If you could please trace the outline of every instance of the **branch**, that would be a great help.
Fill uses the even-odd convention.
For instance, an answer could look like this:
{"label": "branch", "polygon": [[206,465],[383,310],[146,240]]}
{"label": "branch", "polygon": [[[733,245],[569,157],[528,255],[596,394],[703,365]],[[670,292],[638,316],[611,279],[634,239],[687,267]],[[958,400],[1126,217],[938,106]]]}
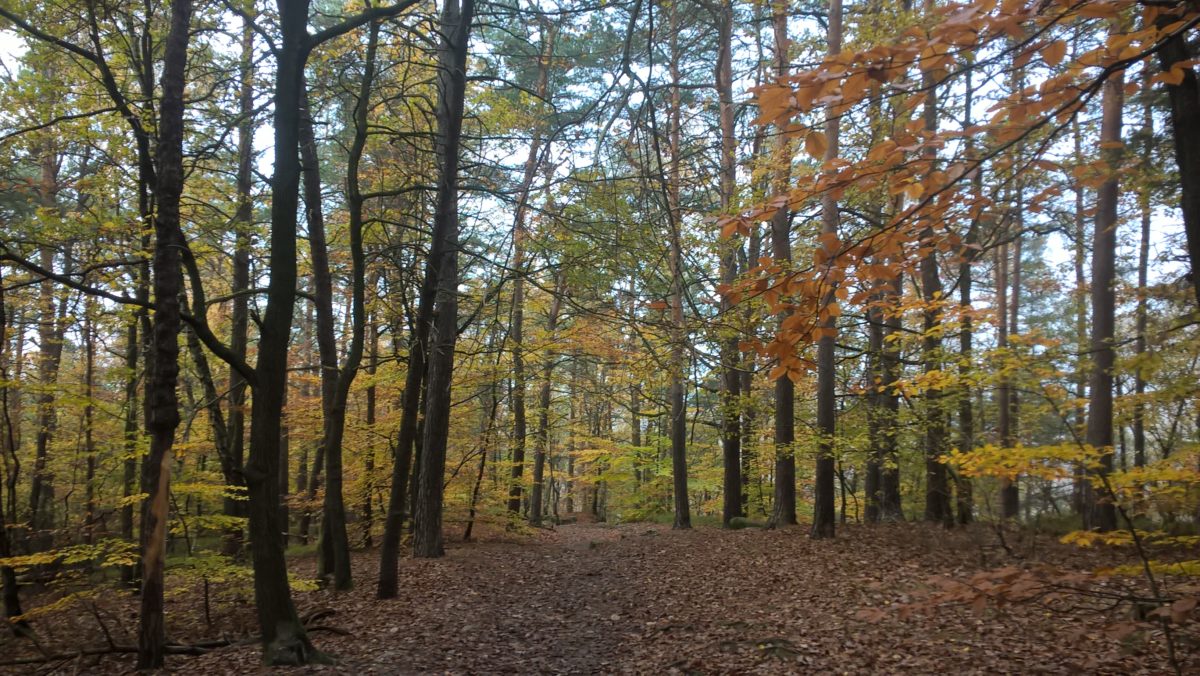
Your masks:
{"label": "branch", "polygon": [[304,51],[308,52],[323,43],[346,33],[371,21],[395,17],[417,3],[417,0],[401,0],[403,1],[388,7],[371,8],[309,36],[304,46]]}
{"label": "branch", "polygon": [[21,135],[54,126],[61,122],[66,122],[118,111],[117,107],[114,106],[91,111],[80,113],[61,115],[43,123],[15,130],[0,136],[0,144]]}
{"label": "branch", "polygon": [[84,284],[73,279],[68,275],[56,273],[5,250],[0,252],[0,262],[7,261],[12,263],[46,279],[56,282],[85,294],[102,298],[126,305],[133,305],[145,309],[152,309],[154,304],[136,298],[117,294]]}

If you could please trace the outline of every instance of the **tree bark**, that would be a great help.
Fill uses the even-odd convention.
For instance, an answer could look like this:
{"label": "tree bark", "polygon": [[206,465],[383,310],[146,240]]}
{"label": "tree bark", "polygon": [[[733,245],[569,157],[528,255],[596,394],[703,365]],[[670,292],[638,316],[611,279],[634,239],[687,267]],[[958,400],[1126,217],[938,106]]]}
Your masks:
{"label": "tree bark", "polygon": [[[814,490],[814,516],[811,536],[815,539],[832,538],[835,534],[835,497],[834,492],[837,412],[835,386],[835,337],[837,333],[835,283],[832,273],[836,256],[839,218],[837,201],[831,193],[827,192],[821,196],[822,245],[826,259],[825,296],[821,304],[825,311],[825,316],[819,320],[820,333],[817,350],[817,425],[819,437]],[[842,38],[842,0],[829,0],[827,55],[833,57],[841,53]],[[826,145],[823,160],[826,166],[838,157],[840,121],[834,110],[829,107],[825,124]]]}
{"label": "tree bark", "polygon": [[180,296],[182,285],[180,200],[184,181],[183,154],[185,77],[192,7],[191,0],[172,0],[170,26],[163,58],[162,94],[159,110],[156,199],[157,205],[154,222],[153,286],[154,300],[152,367],[146,382],[146,426],[150,436],[150,450],[143,467],[143,484],[149,489],[143,512],[141,533],[143,568],[137,665],[139,669],[158,669],[163,667],[166,651],[166,641],[163,605],[165,549],[171,452],[180,418],[176,389],[179,371],[178,337],[181,326]]}
{"label": "tree bark", "polygon": [[302,99],[302,74],[307,55],[308,1],[279,0],[280,40],[275,83],[274,133],[275,162],[271,185],[270,279],[267,291],[267,306],[262,321],[251,408],[250,452],[245,469],[249,498],[249,533],[254,572],[256,605],[266,664],[303,664],[322,659],[310,642],[293,605],[280,533],[287,527],[281,522],[279,486],[283,405],[287,386],[287,359],[295,300],[297,276],[296,232],[301,168],[299,157],[299,115]]}
{"label": "tree bark", "polygon": [[[538,425],[533,476],[533,483],[530,500],[530,521],[532,525],[540,526],[542,522],[543,492],[543,483],[546,460],[549,453],[550,443],[550,427],[549,420],[552,390],[552,378],[556,356],[553,351],[548,349],[542,371],[542,381],[539,394]],[[563,295],[566,291],[564,284],[564,272],[560,269],[556,276],[554,293],[549,310],[546,330],[550,345],[554,344]]]}
{"label": "tree bark", "polygon": [[442,38],[439,45],[439,100],[437,112],[438,180],[434,235],[444,240],[436,258],[430,256],[429,265],[439,268],[434,308],[435,321],[431,331],[422,455],[416,506],[414,510],[413,537],[414,557],[435,558],[443,555],[442,511],[445,462],[448,438],[454,356],[457,334],[458,252],[458,198],[459,152],[465,97],[466,67],[470,33],[474,15],[474,0],[446,0],[440,20]]}
{"label": "tree bark", "polygon": [[[1124,81],[1124,71],[1118,71],[1103,84],[1100,144],[1102,158],[1111,173],[1098,190],[1094,233],[1091,286],[1092,318],[1091,350],[1092,356],[1086,440],[1089,446],[1101,452],[1100,466],[1092,471],[1101,478],[1113,469],[1113,369],[1116,357],[1113,343],[1115,324],[1115,289],[1116,230],[1118,223],[1119,180],[1117,173],[1122,155],[1121,149],[1110,145],[1120,145],[1121,136]],[[1116,510],[1105,490],[1089,482],[1084,515],[1085,529],[1112,530],[1116,528]]]}
{"label": "tree bark", "polygon": [[[523,337],[525,292],[525,276],[528,270],[526,258],[526,241],[529,235],[527,222],[532,185],[541,162],[543,150],[543,127],[536,124],[533,131],[515,206],[513,230],[513,268],[516,272],[513,282],[512,316],[510,324],[509,339],[512,343],[512,404],[514,425],[511,476],[508,504],[508,511],[514,515],[520,513],[523,490],[524,459],[527,441],[526,379]],[[555,32],[546,24],[542,24],[541,51],[538,63],[538,72],[535,90],[539,99],[544,101],[547,97],[550,60],[552,56]]]}
{"label": "tree bark", "polygon": [[[794,409],[794,383],[785,375],[775,381],[774,441],[775,451],[774,504],[768,524],[772,527],[796,525],[796,513],[795,465],[794,448],[795,430]],[[787,76],[789,69],[789,45],[786,4],[780,3],[772,6],[772,24],[774,36],[774,55],[776,76],[781,79]],[[790,268],[792,259],[791,246],[791,216],[787,207],[777,210],[771,221],[772,257],[786,269]],[[777,140],[780,166],[773,188],[777,191],[786,190],[790,168],[789,147],[782,133]],[[785,314],[780,319],[781,324],[787,318]]]}
{"label": "tree bark", "polygon": [[[727,335],[721,341],[721,381],[722,385],[721,420],[723,475],[723,495],[722,524],[728,528],[731,519],[744,516],[741,497],[742,484],[741,467],[742,416],[740,354],[734,321],[736,317],[734,305],[728,295],[721,295],[720,312],[726,325],[720,329]],[[718,42],[715,75],[721,135],[720,178],[720,200],[722,213],[731,213],[735,207],[737,169],[732,58],[732,39],[734,16],[732,0],[722,0],[717,11]],[[740,243],[732,239],[722,243],[719,263],[721,283],[730,287],[737,278],[737,254]]]}
{"label": "tree bark", "polygon": [[[1195,66],[1181,67],[1182,79],[1178,84],[1166,85],[1171,107],[1170,113],[1176,161],[1179,171],[1181,195],[1180,204],[1184,219],[1188,253],[1191,264],[1191,281],[1196,299],[1200,304],[1200,83],[1195,72]],[[1163,71],[1169,74],[1176,65],[1194,58],[1184,33],[1169,39],[1159,51],[1159,60]],[[1175,21],[1177,17],[1165,12],[1158,17],[1158,26],[1162,27]]]}
{"label": "tree bark", "polygon": [[[1140,239],[1139,246],[1137,303],[1135,319],[1136,340],[1135,399],[1132,423],[1135,467],[1144,467],[1146,463],[1145,422],[1145,405],[1143,401],[1146,385],[1142,361],[1146,352],[1148,272],[1151,218],[1150,190],[1142,189],[1137,196],[1140,214]],[[1153,170],[1151,157],[1154,137],[1153,111],[1148,97],[1143,106],[1143,127],[1141,131],[1143,139],[1142,164],[1148,172]],[[1144,90],[1150,91],[1149,77],[1147,75]]]}
{"label": "tree bark", "polygon": [[[251,17],[247,16],[243,21],[241,41],[242,52],[239,67],[240,90],[239,95],[238,160],[236,179],[237,207],[234,217],[235,235],[231,292],[236,295],[232,301],[230,349],[235,358],[243,362],[246,360],[249,334],[249,303],[251,242],[253,227],[253,191],[254,79],[253,29]],[[234,486],[245,489],[243,470],[245,459],[245,417],[247,382],[237,369],[230,366],[228,374],[229,398],[226,435],[229,445],[229,464]],[[227,515],[246,517],[246,500],[227,499],[223,508]],[[230,533],[227,551],[242,547],[242,528]]]}
{"label": "tree bark", "polygon": [[[6,307],[3,277],[3,267],[0,265],[0,423],[4,423],[0,439],[0,451],[6,458],[15,456],[16,443],[15,424],[9,404],[10,388],[7,331],[9,324],[9,315]],[[3,606],[5,618],[12,618],[22,615],[17,578],[14,569],[9,566],[0,566],[0,583],[3,587]],[[3,490],[6,485],[13,486],[6,481],[0,482],[0,559],[11,557],[13,553],[5,515]],[[22,632],[29,626],[23,621],[13,621],[9,619],[10,627],[14,635]],[[2,465],[8,470],[8,464],[6,460]]]}

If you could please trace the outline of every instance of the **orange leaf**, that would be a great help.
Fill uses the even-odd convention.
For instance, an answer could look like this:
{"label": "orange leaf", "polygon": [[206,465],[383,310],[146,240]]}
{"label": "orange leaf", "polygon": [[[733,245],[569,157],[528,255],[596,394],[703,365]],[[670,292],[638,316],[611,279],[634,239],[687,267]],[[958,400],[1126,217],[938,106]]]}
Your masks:
{"label": "orange leaf", "polygon": [[805,148],[809,155],[816,159],[823,159],[828,146],[827,139],[823,133],[814,131],[807,136],[805,140]]}
{"label": "orange leaf", "polygon": [[1041,49],[1041,54],[1046,64],[1050,66],[1056,66],[1062,61],[1066,54],[1067,48],[1066,42],[1062,40],[1056,40],[1048,44]]}

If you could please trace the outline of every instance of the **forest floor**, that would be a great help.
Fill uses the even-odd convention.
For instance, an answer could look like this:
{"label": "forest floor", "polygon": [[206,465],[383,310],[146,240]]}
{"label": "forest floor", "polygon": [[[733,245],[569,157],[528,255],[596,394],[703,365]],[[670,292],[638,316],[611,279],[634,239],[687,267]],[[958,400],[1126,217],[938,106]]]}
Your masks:
{"label": "forest floor", "polygon": [[[1001,547],[995,532],[984,527],[952,532],[922,525],[844,526],[834,541],[811,541],[803,527],[775,531],[700,529],[682,532],[651,524],[612,525],[579,523],[520,537],[497,534],[474,544],[451,543],[443,560],[402,560],[399,599],[375,600],[376,551],[359,552],[355,558],[356,589],[343,595],[324,590],[295,593],[302,616],[326,610],[311,638],[320,649],[338,658],[335,666],[304,668],[304,672],[361,674],[466,673],[1165,673],[1169,671],[1161,633],[1145,628],[1129,633],[1127,607],[1103,613],[1085,599],[1008,604],[928,603],[933,574],[965,579],[981,570],[1007,566],[1014,572],[1044,563],[1077,570],[1114,562],[1112,556],[1059,545],[1051,538],[1010,539]],[[98,617],[118,644],[134,643],[136,600],[112,593],[78,608],[38,620],[44,649],[51,652],[106,645]],[[249,636],[255,620],[248,596],[228,585],[216,587],[207,625],[198,588],[170,596],[167,611],[171,640],[190,644],[213,636]],[[256,643],[242,643],[195,656],[169,656],[169,671],[213,675],[263,672]],[[8,669],[18,673],[118,673],[131,671],[132,655],[85,656]],[[1175,632],[1183,672],[1200,673],[1200,650],[1193,621],[1191,632]],[[38,653],[26,642],[0,637],[0,659]],[[293,562],[300,577],[314,574],[311,556]]]}

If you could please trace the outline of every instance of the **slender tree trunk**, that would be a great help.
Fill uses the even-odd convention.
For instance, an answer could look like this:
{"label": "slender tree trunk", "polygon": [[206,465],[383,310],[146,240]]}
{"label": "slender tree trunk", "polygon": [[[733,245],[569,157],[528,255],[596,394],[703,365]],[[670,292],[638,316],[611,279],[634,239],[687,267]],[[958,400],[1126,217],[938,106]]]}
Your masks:
{"label": "slender tree trunk", "polygon": [[[53,539],[49,529],[53,526],[54,478],[49,466],[49,451],[57,426],[56,398],[54,390],[57,383],[63,348],[66,308],[65,296],[56,303],[52,282],[46,280],[41,285],[39,296],[39,314],[38,336],[39,342],[38,373],[42,391],[37,398],[37,424],[35,440],[35,454],[29,498],[30,510],[30,532],[33,552],[50,548]],[[41,247],[41,266],[47,269],[53,268],[53,251],[48,247]],[[44,165],[42,185],[45,194],[49,181],[57,192],[57,176],[48,173]],[[49,197],[43,197],[43,201],[56,202],[51,192]]]}
{"label": "slender tree trunk", "polygon": [[430,257],[429,265],[439,267],[434,313],[436,319],[431,333],[421,465],[413,528],[413,550],[416,557],[433,558],[444,555],[442,524],[443,485],[451,400],[451,389],[457,333],[458,253],[458,195],[459,151],[465,94],[466,66],[470,32],[474,14],[474,0],[446,0],[440,20],[442,39],[439,46],[439,101],[437,113],[439,172],[434,234],[445,240],[436,258]]}
{"label": "slender tree trunk", "polygon": [[[1074,188],[1074,233],[1073,261],[1075,283],[1074,292],[1075,348],[1078,355],[1073,365],[1074,393],[1077,401],[1085,402],[1088,377],[1088,355],[1089,341],[1087,321],[1089,296],[1085,274],[1086,250],[1085,241],[1086,223],[1085,195],[1083,183],[1076,180]],[[1082,466],[1077,466],[1074,471],[1072,506],[1074,513],[1082,514],[1084,510],[1085,472]],[[1075,163],[1083,164],[1082,133],[1078,119],[1072,121],[1072,131]],[[1086,418],[1083,406],[1076,406],[1072,422],[1081,436],[1086,434]]]}
{"label": "slender tree trunk", "polygon": [[[534,526],[540,526],[542,522],[543,492],[543,481],[546,461],[550,448],[550,426],[549,422],[552,388],[552,377],[556,355],[548,349],[544,362],[539,396],[538,425],[533,476],[533,484],[531,492],[530,521]],[[554,293],[548,315],[546,331],[551,345],[553,345],[560,313],[562,297],[566,292],[564,284],[564,273],[560,268],[554,287]]]}
{"label": "slender tree trunk", "polygon": [[[254,55],[253,24],[250,16],[243,19],[241,42],[241,60],[239,66],[240,91],[239,96],[238,159],[236,180],[237,208],[234,217],[235,235],[231,290],[235,295],[232,301],[230,349],[236,359],[246,362],[249,333],[249,302],[251,246],[254,227],[253,201],[254,117]],[[244,488],[245,438],[245,417],[247,386],[245,378],[231,365],[228,374],[229,406],[226,420],[230,471],[233,486]],[[246,517],[246,500],[227,498],[224,507],[226,515]],[[228,550],[242,546],[242,528],[228,532]]]}
{"label": "slender tree trunk", "polygon": [[171,452],[180,418],[176,389],[179,371],[178,337],[181,326],[180,294],[182,287],[180,200],[184,181],[183,157],[185,76],[192,7],[191,0],[172,0],[170,29],[165,46],[157,153],[157,208],[154,221],[155,245],[153,261],[154,316],[153,321],[153,360],[146,386],[147,429],[150,435],[150,450],[143,468],[143,484],[149,488],[142,519],[143,571],[137,665],[139,669],[160,669],[164,665],[166,640],[163,610],[164,572]]}
{"label": "slender tree trunk", "polygon": [[[520,513],[523,490],[522,480],[527,437],[526,382],[523,336],[525,292],[525,276],[528,270],[526,258],[526,241],[529,236],[527,222],[532,186],[542,159],[543,150],[543,127],[537,124],[533,130],[529,149],[524,166],[522,181],[518,189],[513,228],[513,267],[516,272],[513,282],[512,314],[508,339],[512,344],[512,402],[514,426],[511,475],[508,505],[509,512],[514,515]],[[544,101],[547,95],[550,62],[552,57],[555,32],[548,24],[542,23],[541,52],[538,63],[538,72],[535,90],[539,98]]]}
{"label": "slender tree trunk", "polygon": [[[816,539],[835,537],[835,497],[834,492],[837,412],[835,386],[835,338],[837,330],[837,300],[834,294],[834,283],[831,275],[826,275],[828,287],[822,304],[823,316],[819,320],[820,334],[817,351],[817,426],[820,437],[818,448],[814,489],[814,517],[811,536]],[[827,191],[821,198],[821,212],[822,220],[821,239],[828,272],[833,270],[833,262],[837,254],[839,214],[836,198]],[[840,54],[842,39],[842,0],[829,0],[828,55],[832,57]],[[826,147],[823,159],[826,166],[838,157],[840,121],[833,108],[827,110],[827,118],[825,124]]]}
{"label": "slender tree trunk", "polygon": [[[1003,360],[1007,359],[1009,324],[1008,298],[1009,280],[1009,246],[1003,243],[996,251],[996,314],[998,322],[997,347]],[[997,433],[1001,447],[1007,449],[1013,447],[1015,443],[1011,421],[1011,389],[1010,376],[1002,369],[997,389]],[[1001,481],[1001,513],[1004,518],[1012,519],[1019,517],[1019,490],[1016,481],[1006,478]]]}
{"label": "slender tree trunk", "polygon": [[96,487],[97,451],[94,430],[95,406],[95,351],[96,335],[93,318],[96,311],[96,303],[94,297],[88,296],[85,301],[85,306],[82,331],[85,351],[85,369],[84,450],[86,458],[84,540],[89,545],[94,543],[97,505],[96,496]]}
{"label": "slender tree trunk", "polygon": [[[775,451],[774,504],[769,524],[772,528],[797,524],[796,505],[794,441],[795,437],[794,402],[794,384],[786,374],[775,381],[774,441]],[[776,76],[781,79],[787,76],[789,69],[789,40],[787,30],[787,3],[779,3],[772,6],[772,22],[775,50],[774,56]],[[791,265],[791,216],[788,208],[781,208],[774,215],[771,222],[772,257],[787,270]],[[787,189],[790,161],[786,159],[791,151],[786,137],[781,134],[778,139],[779,171],[774,189],[781,192]],[[780,324],[787,319],[787,315],[780,317]]]}
{"label": "slender tree trunk", "polygon": [[[959,335],[959,364],[958,371],[961,382],[958,404],[958,448],[965,453],[975,448],[975,421],[970,378],[973,368],[973,310],[972,303],[973,281],[972,266],[976,260],[978,223],[972,221],[967,232],[959,266],[959,299],[961,328]],[[974,520],[973,484],[970,478],[961,474],[955,474],[957,517],[958,524],[967,525]],[[964,127],[970,127],[973,123],[973,108],[975,92],[970,70],[966,75],[964,109]],[[983,168],[977,165],[972,176],[972,204],[982,204]],[[970,162],[979,162],[975,138],[968,138],[966,150]],[[973,54],[969,57],[971,65],[976,61]]]}
{"label": "slender tree trunk", "polygon": [[[134,506],[130,497],[136,493],[137,467],[137,452],[139,435],[138,414],[138,387],[139,379],[137,371],[141,341],[139,334],[139,318],[136,314],[130,316],[126,324],[125,335],[126,339],[124,361],[125,372],[123,408],[123,439],[122,448],[123,460],[122,495],[124,502],[120,512],[120,530],[122,538],[130,543],[134,538]],[[135,566],[122,566],[121,573],[123,583],[131,586],[136,576]]]}
{"label": "slender tree trunk", "polygon": [[[1150,190],[1143,189],[1137,194],[1141,221],[1138,264],[1138,292],[1136,314],[1136,334],[1135,401],[1132,424],[1133,430],[1134,466],[1143,468],[1146,463],[1145,422],[1145,405],[1143,400],[1146,387],[1143,360],[1146,350],[1148,274],[1148,267],[1151,221]],[[1148,96],[1143,106],[1143,126],[1142,133],[1144,140],[1142,164],[1148,171],[1152,170],[1151,161],[1154,132],[1153,112]],[[1146,91],[1150,91],[1149,76],[1144,83]]]}
{"label": "slender tree trunk", "polygon": [[[319,562],[318,571],[332,576],[334,589],[345,590],[352,586],[349,546],[343,491],[343,459],[342,446],[349,392],[363,355],[365,327],[365,256],[363,242],[363,199],[359,184],[359,167],[367,139],[369,99],[374,77],[379,25],[373,22],[369,28],[364,70],[354,110],[354,134],[348,156],[346,187],[351,261],[351,338],[344,365],[338,368],[332,311],[332,284],[322,224],[321,235],[317,237],[310,218],[310,242],[312,247],[317,294],[318,342],[322,366],[322,393],[324,420],[321,447],[324,451],[326,478],[320,552],[323,565]],[[316,175],[314,166],[310,175]]]}
{"label": "slender tree trunk", "polygon": [[[10,386],[9,370],[7,329],[10,323],[5,298],[3,275],[3,267],[0,265],[0,421],[3,425],[0,438],[0,451],[4,456],[5,460],[0,466],[8,469],[7,457],[15,457],[16,442],[15,423],[9,404]],[[3,602],[4,615],[15,635],[24,632],[28,626],[25,621],[14,621],[10,619],[22,615],[17,578],[14,569],[9,566],[0,566],[0,583],[3,587]],[[6,485],[11,490],[14,485],[7,482],[8,477],[4,477],[5,481],[0,482],[0,559],[5,559],[13,555],[5,514],[3,490]]]}
{"label": "slender tree trunk", "polygon": [[[1121,137],[1124,71],[1118,71],[1103,84],[1101,129],[1100,140],[1102,157],[1112,172],[1098,190],[1093,248],[1091,287],[1092,313],[1091,352],[1092,356],[1086,441],[1092,447],[1102,452],[1100,467],[1093,472],[1103,477],[1113,469],[1113,369],[1115,361],[1115,350],[1113,345],[1115,322],[1115,273],[1117,213],[1119,193],[1119,181],[1116,172],[1123,154],[1119,148]],[[1099,488],[1089,483],[1084,520],[1084,528],[1106,531],[1116,529],[1116,510],[1109,497]]]}
{"label": "slender tree trunk", "polygon": [[[372,548],[374,520],[373,503],[376,488],[375,475],[377,407],[377,387],[375,378],[379,360],[379,329],[376,309],[372,309],[367,325],[368,333],[366,341],[367,363],[365,369],[370,381],[365,390],[365,423],[369,436],[364,463],[364,474],[359,507],[362,520],[362,535],[363,547]],[[371,289],[377,289],[380,275],[376,273]]]}
{"label": "slender tree trunk", "polygon": [[[315,341],[318,351],[318,368],[322,408],[322,420],[328,419],[337,377],[337,350],[332,305],[332,278],[329,267],[324,224],[323,199],[317,143],[305,75],[301,73],[301,107],[299,119],[299,149],[302,168],[302,187],[312,266],[312,293],[314,301],[310,309],[315,315]],[[313,508],[326,465],[326,446],[323,436],[316,445],[311,472],[307,473],[306,506],[300,518],[299,529],[302,542],[307,543],[310,535]],[[329,573],[332,553],[328,547],[329,541],[318,539],[318,575],[325,578]]]}
{"label": "slender tree trunk", "polygon": [[668,397],[670,408],[670,429],[674,509],[673,529],[691,529],[686,454],[687,439],[686,420],[686,375],[687,361],[685,351],[687,334],[683,311],[683,296],[684,292],[680,196],[682,99],[679,85],[681,76],[679,62],[681,56],[678,41],[678,8],[673,3],[670,7],[669,32],[669,70],[671,79],[669,121],[669,134],[670,154],[666,190],[670,239],[669,261],[671,284],[671,370]]}
{"label": "slender tree trunk", "polygon": [[884,309],[883,348],[881,356],[882,383],[884,387],[882,398],[882,424],[880,458],[881,465],[880,488],[881,499],[880,503],[881,519],[887,521],[904,521],[900,489],[898,446],[899,418],[899,396],[895,384],[901,376],[901,356],[898,341],[889,337],[899,335],[902,328],[901,315],[894,310],[900,306],[903,289],[902,274],[897,273],[890,286],[884,290]]}
{"label": "slender tree trunk", "polygon": [[885,461],[883,454],[883,405],[885,385],[883,379],[882,359],[884,322],[882,303],[883,294],[879,293],[872,296],[867,309],[868,335],[866,394],[868,434],[870,452],[866,464],[866,474],[864,482],[865,505],[864,518],[867,523],[878,523],[882,516],[881,504],[882,498],[881,474]]}
{"label": "slender tree trunk", "polygon": [[[954,521],[946,466],[939,459],[948,452],[947,413],[945,406],[945,392],[940,388],[930,388],[925,395],[925,519],[950,527]],[[923,315],[922,357],[925,373],[939,372],[943,364],[941,332],[943,310],[938,306],[944,302],[935,235],[931,226],[922,231],[922,243],[928,252],[920,262],[921,286],[926,305]],[[923,73],[923,87],[927,94],[923,114],[924,128],[927,134],[936,134],[939,117],[937,83],[939,74],[931,70]],[[931,147],[922,152],[929,173],[935,171],[937,163],[937,150]],[[934,0],[925,0],[925,13],[932,16],[934,9]]]}
{"label": "slender tree trunk", "polygon": [[[724,329],[728,336],[721,341],[722,418],[721,423],[723,466],[723,497],[722,524],[728,528],[731,519],[744,515],[741,500],[741,408],[741,376],[739,365],[741,358],[736,334],[731,326]],[[733,0],[722,0],[718,10],[718,49],[715,67],[715,77],[721,135],[720,180],[721,212],[730,213],[735,207],[737,168],[732,62]],[[733,284],[737,276],[737,254],[740,243],[733,239],[723,243],[719,262],[721,283],[728,286]],[[737,316],[730,297],[722,295],[720,309],[724,322],[733,325]]]}

